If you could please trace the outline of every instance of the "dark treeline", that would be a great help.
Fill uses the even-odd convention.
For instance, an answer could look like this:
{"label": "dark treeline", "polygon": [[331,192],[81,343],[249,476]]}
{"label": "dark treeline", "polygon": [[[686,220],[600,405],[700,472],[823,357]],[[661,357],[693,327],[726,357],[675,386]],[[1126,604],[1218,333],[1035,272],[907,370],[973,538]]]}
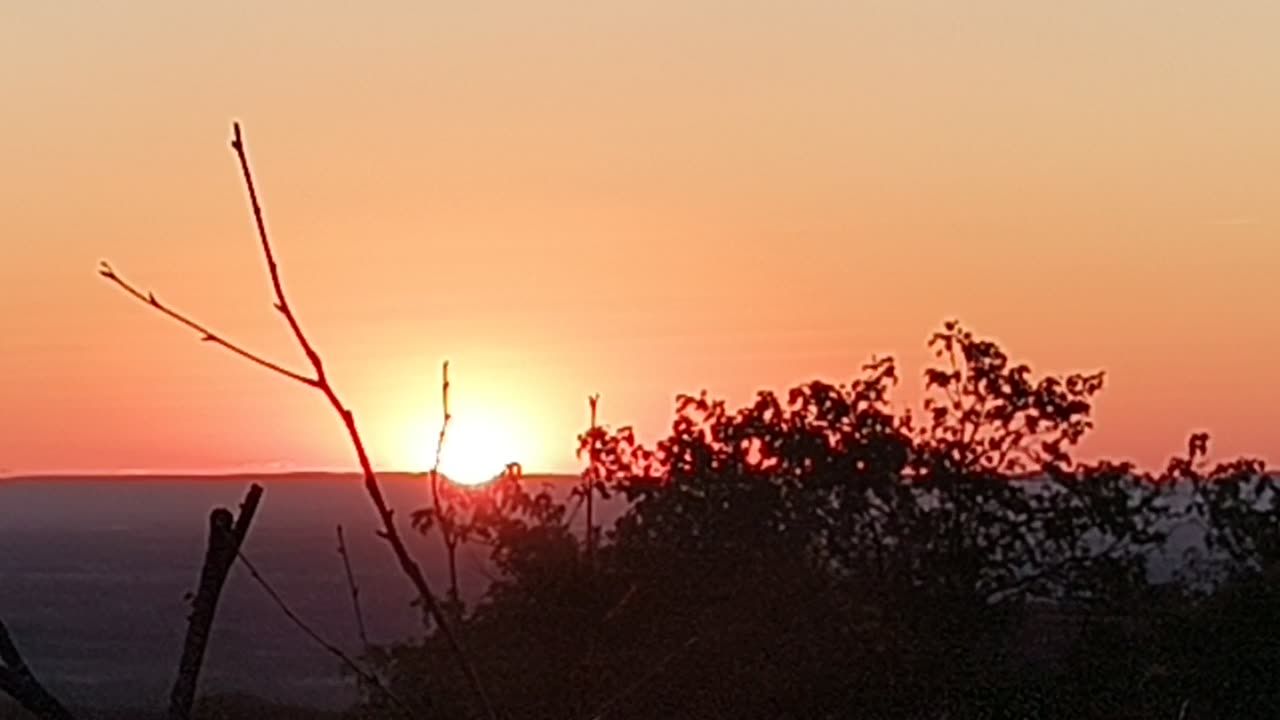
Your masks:
{"label": "dark treeline", "polygon": [[[1274,571],[1280,548],[1280,517],[1270,475],[1258,460],[1207,464],[1207,436],[1191,436],[1186,454],[1153,473],[1120,462],[1074,462],[1072,449],[1091,428],[1091,404],[1103,385],[1102,373],[1042,378],[957,324],[949,323],[929,341],[938,361],[924,373],[925,397],[916,412],[898,411],[889,399],[898,376],[892,360],[874,360],[849,384],[810,383],[735,410],[705,395],[680,398],[669,436],[647,449],[627,430],[592,426],[579,440],[587,468],[579,492],[566,503],[522,481],[516,467],[485,489],[444,488],[436,503],[413,517],[421,531],[487,547],[496,573],[485,597],[467,607],[455,597],[448,605],[456,628],[502,715],[511,718],[1280,718],[1280,578]],[[369,660],[395,696],[438,718],[475,718],[481,712],[442,639],[430,631],[424,640],[371,649]],[[586,495],[626,504],[616,523],[583,532],[580,508]],[[378,692],[367,691],[357,716],[399,717]],[[1189,528],[1203,541],[1189,550],[1173,547],[1170,537]],[[1170,573],[1154,572],[1154,558],[1173,555]]]}

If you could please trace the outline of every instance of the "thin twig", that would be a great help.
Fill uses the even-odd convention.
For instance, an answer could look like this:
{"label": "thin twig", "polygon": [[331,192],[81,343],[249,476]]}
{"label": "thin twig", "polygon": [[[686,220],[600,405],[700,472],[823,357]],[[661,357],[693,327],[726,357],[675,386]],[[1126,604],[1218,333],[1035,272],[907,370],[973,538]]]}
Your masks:
{"label": "thin twig", "polygon": [[597,476],[599,463],[596,434],[597,426],[597,414],[599,394],[589,395],[590,419],[590,425],[588,453],[589,466],[584,474],[586,518],[586,555],[587,565],[590,572],[595,573],[595,528],[594,523],[593,500],[598,480]]}
{"label": "thin twig", "polygon": [[317,380],[292,371],[262,357],[226,339],[182,313],[163,304],[153,293],[143,292],[116,273],[109,263],[101,261],[98,273],[138,300],[200,334],[202,341],[217,345],[254,363],[290,379],[311,387],[318,387]]}
{"label": "thin twig", "polygon": [[429,472],[433,502],[437,524],[442,527],[442,535],[447,537],[448,533],[443,530],[442,504],[439,491],[439,472],[448,426],[452,417],[449,408],[449,395],[450,383],[448,373],[449,364],[447,360],[442,363],[442,421],[438,435],[436,452],[432,468]]}
{"label": "thin twig", "polygon": [[44,720],[73,720],[74,716],[65,708],[60,701],[45,689],[30,669],[12,639],[6,626],[0,620],[0,690],[7,694],[33,715]]}
{"label": "thin twig", "polygon": [[438,474],[442,457],[448,426],[452,419],[449,402],[449,393],[451,385],[449,378],[449,363],[446,359],[442,364],[442,382],[441,386],[442,408],[442,421],[437,440],[437,449],[432,470],[433,476]]}
{"label": "thin twig", "polygon": [[274,588],[261,574],[242,551],[237,551],[237,557],[240,562],[250,573],[253,578],[288,619],[315,643],[337,658],[349,669],[362,680],[375,688],[394,704],[412,718],[413,713],[410,707],[387,688],[377,676],[368,672],[339,648],[325,639],[294,612]]}
{"label": "thin twig", "polygon": [[361,608],[359,594],[359,588],[355,581],[344,537],[342,525],[337,525],[338,551],[343,561],[346,578],[350,592],[355,620],[363,651],[368,654],[370,647],[363,615]]}
{"label": "thin twig", "polygon": [[447,430],[452,418],[449,406],[449,391],[451,386],[448,372],[449,364],[447,360],[442,363],[442,421],[438,435],[436,454],[429,475],[435,519],[446,554],[449,567],[449,600],[456,606],[460,603],[457,575],[456,555],[458,540],[453,515],[446,515],[440,491],[440,466],[447,434]]}
{"label": "thin twig", "polygon": [[147,304],[202,334],[202,339],[222,345],[259,365],[320,390],[343,421],[363,475],[364,486],[383,526],[378,533],[390,546],[403,572],[409,580],[449,646],[488,718],[497,720],[497,715],[475,668],[450,625],[447,616],[431,589],[423,571],[410,554],[395,525],[393,511],[387,503],[351,411],[344,405],[327,378],[321,358],[308,341],[287,301],[266,228],[249,165],[239,124],[234,123],[232,145],[237,155],[250,201],[275,297],[274,307],[284,317],[294,336],[316,373],[315,378],[309,378],[285,369],[222,340],[193,321],[160,305],[151,294],[143,294],[119,279],[107,264],[103,264],[102,274],[139,299],[147,298]]}

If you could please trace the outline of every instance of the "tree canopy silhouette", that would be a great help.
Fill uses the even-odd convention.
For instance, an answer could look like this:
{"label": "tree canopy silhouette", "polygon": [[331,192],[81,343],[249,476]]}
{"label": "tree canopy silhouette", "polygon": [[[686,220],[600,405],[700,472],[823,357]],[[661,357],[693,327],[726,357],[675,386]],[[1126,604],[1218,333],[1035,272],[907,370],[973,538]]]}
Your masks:
{"label": "tree canopy silhouette", "polygon": [[[899,369],[891,359],[873,359],[848,383],[809,382],[781,394],[765,391],[737,410],[705,393],[679,396],[669,434],[648,448],[631,431],[594,424],[578,439],[588,464],[583,477],[620,512],[593,548],[569,523],[581,492],[560,503],[509,473],[488,489],[459,489],[470,534],[488,547],[497,576],[485,596],[465,611],[460,623],[501,706],[517,717],[943,717],[994,717],[1017,711],[1041,717],[1171,717],[1190,708],[1207,718],[1226,705],[1208,688],[1222,652],[1189,658],[1186,647],[1169,641],[1175,620],[1184,635],[1218,618],[1190,574],[1213,575],[1212,589],[1259,581],[1275,563],[1277,510],[1270,478],[1256,460],[1238,460],[1205,470],[1206,436],[1194,436],[1187,456],[1155,475],[1118,462],[1078,463],[1072,450],[1092,427],[1092,406],[1105,381],[1100,371],[1043,377],[954,321],[929,339],[936,361],[923,371],[924,398],[913,412],[892,404]],[[398,691],[447,669],[445,646],[429,637],[379,649],[375,659]],[[1185,522],[1206,528],[1206,557],[1188,558],[1176,578],[1159,580],[1152,565]],[[461,685],[434,698],[436,706],[462,717],[475,710]],[[422,532],[436,528],[430,509],[417,515]],[[1057,635],[1048,644],[1027,637],[1047,628]],[[1272,701],[1263,693],[1245,704],[1256,709]],[[376,713],[379,699],[370,696],[364,709]],[[1233,602],[1224,590],[1213,601]]]}

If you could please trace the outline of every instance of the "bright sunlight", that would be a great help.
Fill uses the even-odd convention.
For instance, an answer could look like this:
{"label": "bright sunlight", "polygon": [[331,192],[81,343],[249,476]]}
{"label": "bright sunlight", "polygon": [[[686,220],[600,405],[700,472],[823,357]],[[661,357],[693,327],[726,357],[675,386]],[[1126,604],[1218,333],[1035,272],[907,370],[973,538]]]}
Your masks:
{"label": "bright sunlight", "polygon": [[[466,485],[482,484],[498,476],[509,462],[526,462],[533,449],[527,433],[520,432],[520,428],[508,418],[479,410],[458,408],[449,425],[440,462],[440,472],[452,481]],[[410,455],[410,464],[415,471],[424,472],[430,470],[435,461],[439,427],[439,419],[433,423],[425,421],[415,424],[416,431],[406,454]]]}

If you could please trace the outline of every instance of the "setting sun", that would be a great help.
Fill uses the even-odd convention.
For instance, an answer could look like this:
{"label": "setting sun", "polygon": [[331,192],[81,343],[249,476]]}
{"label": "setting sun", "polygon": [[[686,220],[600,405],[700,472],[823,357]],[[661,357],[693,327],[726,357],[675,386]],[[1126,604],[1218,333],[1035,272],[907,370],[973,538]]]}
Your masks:
{"label": "setting sun", "polygon": [[[482,411],[469,412],[464,415],[461,410],[450,421],[439,466],[441,473],[454,482],[466,485],[482,484],[499,475],[508,463],[525,461],[532,451],[526,433],[521,433],[518,426],[507,417]],[[425,422],[414,439],[409,464],[416,471],[428,471],[435,464],[438,423],[433,426]]]}

